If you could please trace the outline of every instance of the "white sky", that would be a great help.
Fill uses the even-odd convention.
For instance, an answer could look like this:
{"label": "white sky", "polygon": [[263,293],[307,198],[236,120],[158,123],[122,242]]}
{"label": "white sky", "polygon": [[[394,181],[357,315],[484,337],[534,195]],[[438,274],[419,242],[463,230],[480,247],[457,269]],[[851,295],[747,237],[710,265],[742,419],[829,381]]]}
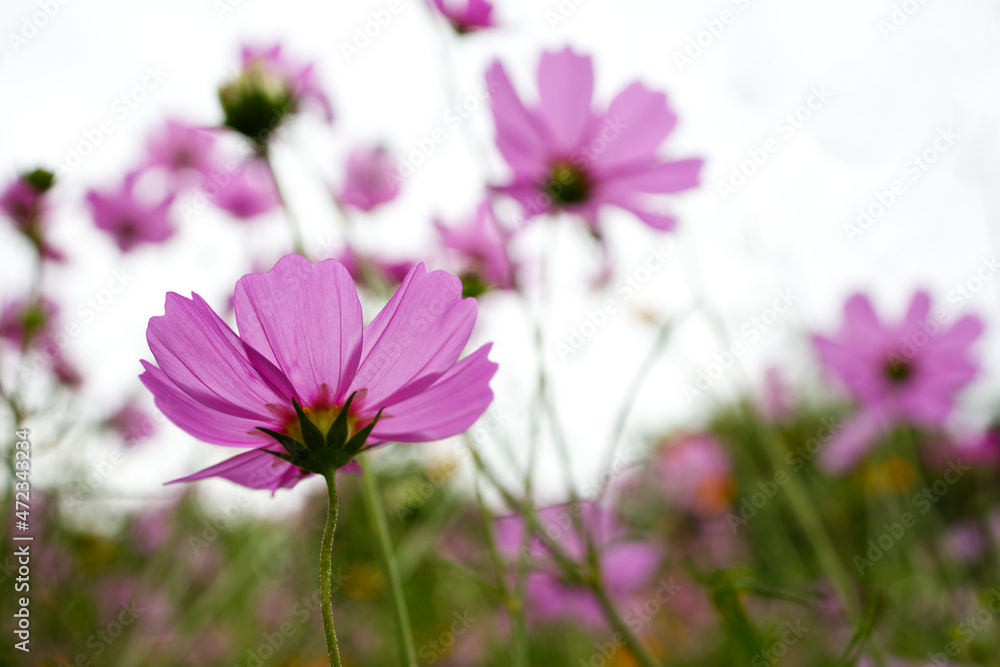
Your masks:
{"label": "white sky", "polygon": [[[125,269],[135,280],[70,343],[70,354],[89,376],[85,410],[98,414],[127,392],[141,393],[138,358],[150,358],[143,334],[149,317],[161,313],[165,291],[198,292],[219,308],[253,258],[271,263],[288,237],[279,214],[243,227],[210,210],[183,224],[173,243],[122,257],[106,237],[94,231],[80,199],[87,188],[112,186],[139,158],[146,135],[169,116],[208,124],[219,121],[215,87],[234,71],[241,42],[282,40],[293,57],[316,60],[339,117],[331,128],[304,117],[288,134],[276,160],[314,253],[337,242],[337,229],[320,183],[335,179],[343,154],[359,143],[381,140],[402,154],[443,126],[446,109],[475,90],[491,59],[501,57],[522,91],[534,95],[534,69],[540,50],[568,44],[595,57],[598,100],[603,103],[635,78],[667,92],[681,122],[665,148],[670,156],[707,158],[702,187],[675,199],[682,232],[659,237],[625,214],[609,213],[605,222],[620,276],[634,275],[654,246],[669,245],[676,261],[659,272],[566,362],[554,350],[609,295],[585,295],[597,255],[577,227],[562,227],[552,271],[555,301],[547,311],[550,362],[581,483],[596,476],[617,402],[652,341],[652,331],[634,317],[639,309],[675,314],[693,299],[682,266],[702,273],[712,303],[748,350],[745,360],[754,377],[772,360],[815,384],[801,332],[837,326],[844,297],[856,288],[871,291],[883,308],[898,314],[918,285],[929,288],[944,305],[951,290],[971,279],[997,248],[1000,210],[1000,6],[988,0],[808,3],[784,0],[686,2],[657,0],[497,1],[503,28],[464,39],[453,47],[455,84],[445,74],[440,31],[418,0],[401,0],[401,11],[350,63],[341,46],[390,2],[243,1],[220,17],[224,1],[186,0],[157,4],[112,0],[69,0],[33,34],[24,26],[42,11],[42,1],[5,0],[0,28],[0,174],[5,182],[20,169],[57,164],[106,117],[115,128],[61,184],[55,240],[73,256],[69,267],[51,275],[48,287],[77,321],[79,304],[105,287],[115,271]],[[492,124],[484,104],[445,141],[405,185],[402,197],[362,223],[370,247],[412,255],[430,248],[432,215],[455,221],[478,201],[485,175],[505,175],[492,146]],[[629,440],[669,425],[694,425],[740,378],[729,372],[691,406],[681,392],[722,348],[703,318],[693,318],[678,333],[638,400]],[[532,376],[529,337],[516,303],[501,297],[484,307],[474,342],[495,340],[497,403],[523,444]],[[200,444],[166,423],[154,443],[128,454],[97,495],[167,496],[157,483],[219,460],[231,452]],[[112,451],[112,444],[79,434],[72,451],[37,462],[38,478],[66,473],[68,457],[88,470]],[[26,286],[30,266],[25,248],[7,233],[0,248],[1,298],[10,299]],[[966,307],[993,323],[980,347],[992,372],[997,371],[997,281],[990,279]],[[907,188],[871,228],[850,240],[845,227],[897,178]],[[755,342],[739,333],[746,322],[762,315],[781,289],[792,290],[796,306]],[[716,185],[765,143],[773,150],[764,166],[724,202]],[[947,127],[958,137],[918,179],[908,167]],[[149,67],[167,75],[124,119],[115,102],[144,81]],[[982,381],[969,395],[960,421],[982,422],[996,394]],[[793,133],[777,125],[821,88],[830,96]],[[541,459],[542,487],[558,495],[556,459],[549,446]],[[257,493],[260,507],[295,507],[299,493],[285,493],[275,502]],[[699,39],[706,44],[691,62],[679,67],[677,57]],[[212,497],[237,492],[226,482],[202,483]],[[542,228],[530,230],[524,245],[552,241]],[[483,164],[472,138],[478,137],[489,157]],[[33,35],[16,45],[11,34]],[[453,452],[448,444],[427,451]]]}

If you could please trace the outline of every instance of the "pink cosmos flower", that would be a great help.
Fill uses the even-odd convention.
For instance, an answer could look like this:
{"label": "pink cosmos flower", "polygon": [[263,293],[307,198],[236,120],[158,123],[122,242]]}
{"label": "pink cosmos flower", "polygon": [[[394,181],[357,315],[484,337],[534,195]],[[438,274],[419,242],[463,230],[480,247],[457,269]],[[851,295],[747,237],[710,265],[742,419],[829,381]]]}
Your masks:
{"label": "pink cosmos flower", "polygon": [[48,243],[45,233],[50,207],[47,200],[46,194],[54,183],[53,175],[43,170],[36,170],[17,177],[0,195],[0,211],[10,219],[16,227],[36,248],[42,257],[54,261],[61,262],[66,259],[62,252],[54,248]]}
{"label": "pink cosmos flower", "polygon": [[963,462],[977,467],[992,468],[1000,466],[1000,429],[994,425],[981,432],[975,432],[966,434],[953,438],[942,436],[941,440],[933,443],[923,451],[923,457],[925,462],[937,469],[947,469],[956,458],[960,458]]}
{"label": "pink cosmos flower", "polygon": [[122,252],[129,252],[144,243],[155,244],[164,242],[174,234],[175,229],[170,219],[169,211],[175,197],[174,192],[167,195],[160,201],[155,203],[142,200],[135,191],[135,184],[141,172],[130,172],[125,178],[121,188],[115,191],[105,192],[90,190],[86,197],[90,205],[95,225],[112,236]]}
{"label": "pink cosmos flower", "polygon": [[368,212],[379,205],[393,200],[399,194],[401,181],[396,165],[391,156],[384,147],[379,146],[372,148],[357,148],[350,154],[346,165],[344,182],[337,197],[341,205]]}
{"label": "pink cosmos flower", "polygon": [[318,106],[327,122],[332,122],[334,116],[331,103],[319,83],[314,63],[303,64],[292,60],[284,53],[282,44],[276,44],[269,46],[244,46],[242,50],[242,64],[245,71],[254,70],[270,81],[274,81],[289,91],[292,102],[292,112],[296,112],[305,104],[312,104]]}
{"label": "pink cosmos flower", "polygon": [[656,156],[660,146],[673,129],[677,120],[663,93],[656,93],[637,82],[624,89],[603,112],[592,109],[594,81],[592,59],[567,50],[543,53],[538,70],[539,104],[528,108],[519,99],[500,62],[495,62],[486,75],[491,84],[491,104],[497,132],[497,147],[513,172],[513,181],[497,188],[520,202],[528,219],[561,209],[581,216],[596,230],[599,210],[606,205],[625,209],[656,230],[672,230],[677,220],[652,208],[653,196],[680,192],[698,185],[702,159],[667,161]]}
{"label": "pink cosmos flower", "polygon": [[156,423],[148,413],[143,409],[138,401],[134,399],[128,399],[103,422],[105,427],[118,433],[122,438],[126,446],[131,447],[151,437],[156,431]]}
{"label": "pink cosmos flower", "polygon": [[9,302],[0,313],[0,337],[4,338],[24,350],[36,340],[50,336],[55,328],[54,323],[58,317],[59,309],[58,305],[50,299],[44,296],[36,300],[21,298]]}
{"label": "pink cosmos flower", "polygon": [[212,130],[169,119],[165,125],[149,138],[147,142],[145,166],[160,167],[180,177],[190,173],[208,174],[216,166],[215,146],[215,136]]}
{"label": "pink cosmos flower", "polygon": [[269,273],[244,275],[235,288],[236,333],[196,294],[190,299],[168,292],[164,316],[151,317],[146,336],[157,365],[143,361],[142,383],[154,394],[158,408],[179,427],[205,442],[245,450],[226,461],[176,481],[189,481],[218,476],[252,488],[290,488],[310,473],[322,456],[325,469],[344,467],[361,446],[391,442],[422,442],[442,439],[468,430],[493,400],[488,384],[497,367],[487,358],[490,344],[459,360],[476,319],[476,301],[462,298],[459,279],[442,271],[428,273],[422,264],[413,268],[383,310],[364,328],[358,293],[344,265],[332,259],[313,264],[297,254],[281,259]]}
{"label": "pink cosmos flower", "polygon": [[845,321],[842,330],[834,337],[814,336],[814,344],[827,371],[841,381],[859,404],[860,412],[821,450],[820,461],[829,471],[842,472],[854,466],[882,433],[897,423],[908,421],[931,428],[940,426],[951,413],[957,393],[972,380],[979,367],[971,356],[971,345],[982,333],[983,325],[979,318],[968,314],[949,327],[930,317],[930,296],[921,290],[915,294],[903,320],[899,323],[887,324],[880,321],[866,296],[859,294],[852,296],[845,305]]}
{"label": "pink cosmos flower", "polygon": [[229,181],[219,180],[216,174],[203,176],[202,189],[216,206],[240,219],[248,220],[272,211],[280,205],[280,196],[270,168],[264,160],[255,158],[248,161],[236,172],[229,174]]}
{"label": "pink cosmos flower", "polygon": [[443,0],[433,0],[433,5],[451,24],[455,31],[461,34],[467,34],[478,30],[495,26],[492,16],[493,8],[492,4],[486,0],[459,0],[455,2]]}
{"label": "pink cosmos flower", "polygon": [[489,202],[484,201],[478,206],[475,215],[462,224],[450,228],[437,219],[435,225],[442,239],[442,244],[460,258],[463,266],[460,272],[465,282],[475,279],[482,287],[478,292],[482,292],[485,288],[514,289],[514,267],[507,251],[508,235],[499,225]]}
{"label": "pink cosmos flower", "polygon": [[70,388],[78,388],[83,382],[82,376],[64,355],[63,346],[57,339],[60,309],[57,304],[43,295],[38,300],[18,299],[8,303],[0,314],[0,337],[8,340],[24,351],[35,350],[39,356],[29,362],[26,368],[51,371],[56,380]]}
{"label": "pink cosmos flower", "polygon": [[664,496],[673,506],[700,516],[713,516],[725,511],[732,499],[733,484],[729,457],[724,447],[711,434],[698,434],[683,437],[667,446],[659,455],[655,464]]}
{"label": "pink cosmos flower", "polygon": [[[662,556],[658,549],[644,542],[628,540],[624,526],[612,512],[591,503],[586,503],[575,508],[571,505],[552,506],[536,512],[548,537],[570,557],[579,561],[585,556],[586,548],[575,530],[571,511],[579,512],[585,527],[594,537],[595,545],[601,554],[601,576],[610,596],[621,606],[633,604],[641,590],[651,582],[656,575]],[[602,628],[606,626],[605,616],[592,592],[578,583],[567,581],[555,567],[546,544],[537,535],[533,535],[527,554],[533,568],[527,580],[526,605],[529,615],[540,621],[574,619],[591,628]],[[502,553],[514,563],[520,558],[524,523],[519,514],[498,519],[497,530],[497,544]]]}

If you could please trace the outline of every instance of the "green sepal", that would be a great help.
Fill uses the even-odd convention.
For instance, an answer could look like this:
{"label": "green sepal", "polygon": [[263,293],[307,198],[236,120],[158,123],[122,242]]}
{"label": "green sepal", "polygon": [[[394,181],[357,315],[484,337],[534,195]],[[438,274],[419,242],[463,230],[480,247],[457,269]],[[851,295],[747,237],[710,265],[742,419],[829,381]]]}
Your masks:
{"label": "green sepal", "polygon": [[297,459],[303,457],[309,453],[303,444],[287,435],[262,427],[257,427],[257,430],[265,433],[277,441],[288,453],[292,457]]}
{"label": "green sepal", "polygon": [[347,439],[349,410],[357,392],[353,392],[349,397],[328,431],[326,438],[326,446],[339,449],[343,448],[344,444]]}
{"label": "green sepal", "polygon": [[293,459],[289,455],[264,449],[260,450],[263,451],[283,460],[290,463],[294,463]]}
{"label": "green sepal", "polygon": [[382,413],[382,409],[380,409],[372,421],[365,427],[356,433],[346,444],[345,449],[352,457],[363,447],[369,435],[380,418]]}
{"label": "green sepal", "polygon": [[323,449],[326,443],[322,433],[316,425],[307,416],[296,399],[292,397],[292,403],[300,422],[300,427],[306,449],[313,451]]}
{"label": "green sepal", "polygon": [[364,446],[368,437],[383,413],[381,408],[372,421],[348,439],[348,413],[356,392],[348,398],[325,437],[320,430],[308,417],[296,399],[291,399],[300,423],[303,442],[284,434],[262,427],[256,429],[275,439],[288,453],[268,452],[281,459],[315,474],[326,475],[329,471],[345,467]]}

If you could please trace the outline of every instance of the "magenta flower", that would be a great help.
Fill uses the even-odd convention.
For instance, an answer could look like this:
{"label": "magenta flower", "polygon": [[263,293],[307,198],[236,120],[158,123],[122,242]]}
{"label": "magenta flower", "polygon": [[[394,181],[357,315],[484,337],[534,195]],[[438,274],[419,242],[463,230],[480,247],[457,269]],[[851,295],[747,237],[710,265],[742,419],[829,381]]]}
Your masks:
{"label": "magenta flower", "polygon": [[[443,246],[452,251],[462,262],[461,276],[466,287],[466,296],[475,296],[489,288],[502,289],[514,289],[514,267],[507,251],[508,235],[497,222],[490,203],[484,201],[478,207],[475,215],[461,225],[450,227],[436,220],[435,225],[441,237]],[[470,292],[470,285],[479,286]]]}
{"label": "magenta flower", "polygon": [[151,317],[146,336],[157,365],[143,361],[142,382],[154,394],[158,408],[179,427],[205,442],[246,450],[219,464],[176,481],[189,481],[218,476],[252,488],[290,488],[308,474],[344,467],[361,448],[392,441],[417,442],[439,440],[468,430],[493,400],[488,384],[497,367],[487,357],[491,345],[485,345],[459,361],[476,319],[476,301],[462,298],[459,280],[443,271],[428,273],[422,264],[414,267],[383,310],[365,328],[356,288],[344,266],[332,259],[313,264],[298,255],[288,255],[269,272],[244,276],[235,289],[235,311],[239,334],[233,332],[198,294],[189,299],[168,292],[164,316]]}
{"label": "magenta flower", "polygon": [[304,104],[312,104],[318,106],[327,122],[331,122],[334,116],[331,103],[319,83],[316,73],[314,63],[303,64],[288,58],[281,44],[275,44],[268,47],[256,46],[245,46],[242,51],[242,63],[244,70],[258,70],[267,78],[274,78],[290,92],[292,103],[292,112],[297,112]]}
{"label": "magenta flower", "polygon": [[126,446],[131,447],[151,437],[156,431],[156,424],[152,417],[143,409],[138,401],[134,399],[129,399],[118,408],[104,421],[103,426],[118,433],[122,438]]}
{"label": "magenta flower", "polygon": [[391,156],[385,148],[380,146],[372,148],[357,148],[350,154],[346,165],[344,182],[337,198],[341,205],[368,212],[379,205],[393,200],[399,193],[401,180],[396,165]]}
{"label": "magenta flower", "polygon": [[[634,604],[641,590],[651,583],[657,573],[662,556],[659,550],[647,543],[628,539],[625,527],[612,512],[591,503],[586,503],[578,506],[568,505],[553,506],[540,510],[537,514],[547,536],[571,558],[580,561],[586,556],[586,547],[575,530],[572,512],[579,512],[584,526],[594,537],[595,545],[601,554],[600,567],[601,579],[609,595],[622,607]],[[592,591],[577,582],[569,580],[558,570],[546,544],[539,536],[533,535],[526,553],[522,552],[523,518],[516,514],[499,519],[497,525],[497,546],[516,567],[517,560],[526,556],[534,568],[528,576],[526,592],[526,608],[529,615],[539,621],[553,621],[574,619],[591,628],[603,628],[606,624],[605,616]]]}
{"label": "magenta flower", "polygon": [[54,184],[54,176],[49,172],[40,169],[20,175],[0,195],[0,211],[12,221],[17,229],[21,233],[34,245],[41,257],[59,262],[64,261],[65,257],[62,252],[52,247],[46,239],[45,228],[48,224],[48,215],[50,208],[46,195]]}
{"label": "magenta flower", "polygon": [[212,171],[216,164],[215,147],[216,138],[212,130],[169,119],[164,126],[147,140],[145,166],[161,167],[178,176],[182,177],[193,172],[197,174],[206,174]]}
{"label": "magenta flower", "polygon": [[44,296],[36,300],[31,300],[24,298],[14,300],[5,305],[0,315],[0,337],[6,339],[21,349],[27,349],[37,340],[50,337],[54,330],[59,311],[58,305],[48,298]]}
{"label": "magenta flower", "polygon": [[450,23],[458,34],[467,34],[481,29],[493,27],[496,25],[492,18],[493,4],[485,0],[459,0],[455,2],[443,0],[433,0],[433,5]]}
{"label": "magenta flower", "polygon": [[88,192],[86,198],[90,205],[95,225],[112,236],[122,252],[129,252],[143,243],[155,244],[164,242],[174,234],[175,230],[169,215],[170,208],[175,196],[173,193],[166,195],[161,201],[153,203],[141,199],[135,191],[136,182],[141,173],[132,171],[126,176],[120,189],[104,193],[94,190]]}
{"label": "magenta flower", "polygon": [[840,472],[851,468],[887,429],[898,423],[909,421],[925,427],[940,427],[953,410],[956,394],[975,377],[979,365],[971,358],[971,345],[982,333],[983,325],[979,318],[968,314],[949,327],[930,315],[930,296],[922,291],[916,293],[903,320],[897,324],[883,324],[877,317],[868,298],[860,294],[852,296],[845,305],[845,321],[842,330],[833,338],[814,336],[814,342],[825,369],[841,381],[859,404],[860,412],[821,450],[820,461],[828,470]]}
{"label": "magenta flower", "polygon": [[202,189],[216,206],[240,219],[248,220],[272,211],[280,205],[280,195],[268,164],[260,158],[253,158],[245,163],[238,171],[228,174],[229,178],[220,180],[217,174],[203,176]]}
{"label": "magenta flower", "polygon": [[968,433],[955,438],[944,437],[925,450],[923,457],[926,463],[938,469],[947,469],[952,461],[959,457],[964,463],[979,467],[991,468],[1000,466],[1000,430],[994,425],[981,432]]}
{"label": "magenta flower", "polygon": [[568,48],[559,53],[543,52],[538,70],[539,106],[527,108],[516,94],[501,63],[495,62],[486,75],[491,84],[492,109],[497,131],[497,147],[513,172],[513,181],[497,188],[520,202],[528,219],[546,213],[563,210],[582,216],[595,229],[600,208],[612,205],[624,209],[658,230],[672,230],[677,220],[653,208],[654,196],[674,193],[698,186],[702,159],[667,161],[657,157],[659,147],[676,125],[677,117],[670,109],[665,94],[652,92],[637,81],[620,93],[603,112],[591,109],[594,80],[591,58],[577,55]]}
{"label": "magenta flower", "polygon": [[237,131],[250,139],[258,150],[265,148],[274,132],[288,117],[298,113],[307,105],[319,107],[326,121],[332,121],[333,115],[331,104],[319,85],[313,64],[300,64],[287,58],[279,44],[268,47],[244,47],[242,53],[242,70],[236,78],[219,89],[219,99],[224,115],[223,125]]}
{"label": "magenta flower", "polygon": [[656,462],[656,469],[664,496],[671,505],[700,516],[712,516],[723,512],[730,504],[734,488],[729,457],[724,447],[711,434],[699,434],[682,437],[662,450]]}

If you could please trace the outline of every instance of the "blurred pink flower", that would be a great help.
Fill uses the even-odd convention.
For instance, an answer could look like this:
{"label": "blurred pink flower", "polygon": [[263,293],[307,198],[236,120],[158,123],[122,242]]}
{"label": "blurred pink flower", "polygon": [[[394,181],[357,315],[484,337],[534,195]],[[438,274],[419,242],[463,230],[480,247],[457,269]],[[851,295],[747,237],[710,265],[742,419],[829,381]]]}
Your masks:
{"label": "blurred pink flower", "polygon": [[725,511],[731,502],[734,488],[730,470],[730,460],[725,448],[711,434],[696,434],[683,437],[670,444],[660,452],[655,465],[660,478],[662,492],[669,503],[680,509],[702,516],[713,516]]}
{"label": "blurred pink flower", "polygon": [[117,432],[122,438],[126,446],[131,447],[151,437],[156,432],[156,424],[152,417],[142,408],[138,400],[133,398],[126,401],[104,421],[104,426]]}
{"label": "blurred pink flower", "polygon": [[433,0],[433,5],[451,24],[455,31],[462,35],[497,25],[492,19],[493,5],[486,0]]}
{"label": "blurred pink flower", "polygon": [[853,467],[884,432],[895,424],[908,421],[927,427],[939,427],[952,411],[956,395],[977,373],[978,365],[971,357],[971,345],[982,333],[983,325],[980,319],[972,315],[964,316],[949,327],[930,317],[930,296],[921,290],[915,294],[903,320],[897,324],[885,324],[880,321],[866,296],[857,293],[846,302],[844,327],[834,338],[815,335],[813,342],[827,371],[841,381],[860,405],[860,410],[823,449],[820,455],[820,463],[830,471],[841,472]]}
{"label": "blurred pink flower", "polygon": [[231,174],[228,183],[224,180],[220,182],[216,176],[204,176],[202,189],[216,206],[240,219],[248,220],[271,211],[280,205],[280,196],[270,168],[264,160],[255,158],[248,161],[237,171]]}
{"label": "blurred pink flower", "polygon": [[151,555],[165,545],[173,530],[172,520],[177,508],[172,504],[168,506],[143,511],[132,518],[131,531],[132,543],[140,554]]}
{"label": "blurred pink flower", "polygon": [[385,148],[380,146],[372,148],[359,148],[352,151],[347,160],[344,182],[337,198],[341,205],[368,212],[379,205],[393,200],[400,191],[400,177],[396,166],[391,156]]}
{"label": "blurred pink flower", "polygon": [[793,412],[795,405],[793,388],[789,385],[785,373],[777,366],[769,366],[765,372],[763,395],[763,399],[760,409],[764,417],[770,420],[779,421],[790,416]]}
{"label": "blurred pink flower", "polygon": [[514,267],[507,251],[508,236],[498,223],[489,202],[484,201],[478,207],[474,215],[458,226],[448,226],[435,219],[435,225],[441,237],[443,246],[461,259],[462,267],[459,272],[464,282],[471,277],[475,277],[485,288],[514,289]]}
{"label": "blurred pink flower", "polygon": [[538,70],[539,106],[528,108],[519,99],[502,65],[497,61],[488,69],[497,146],[513,173],[513,181],[497,188],[521,203],[527,218],[561,209],[582,216],[596,231],[599,208],[612,205],[629,211],[656,230],[672,230],[677,223],[673,217],[650,209],[652,195],[672,194],[698,186],[701,158],[667,162],[657,157],[658,149],[678,121],[663,93],[654,93],[637,81],[618,95],[604,112],[592,109],[594,81],[592,59],[576,54],[568,48],[559,53],[543,52]]}
{"label": "blurred pink flower", "polygon": [[167,194],[161,201],[154,203],[141,200],[135,191],[135,186],[140,172],[131,172],[126,176],[122,185],[118,190],[103,193],[95,190],[90,190],[86,197],[90,205],[95,225],[100,229],[111,235],[122,252],[129,252],[144,243],[155,244],[164,242],[174,234],[175,230],[169,216],[170,207],[175,197],[174,193]]}
{"label": "blurred pink flower", "polygon": [[[353,395],[345,429],[364,440],[369,427],[370,443],[434,441],[466,431],[493,400],[488,384],[497,367],[487,359],[489,344],[458,361],[471,333],[477,310],[475,300],[462,299],[459,279],[441,271],[428,273],[422,264],[412,269],[394,295],[367,328],[363,326],[361,307],[353,281],[344,266],[332,259],[313,264],[298,255],[288,255],[268,273],[243,276],[235,290],[236,335],[196,293],[190,300],[168,292],[164,315],[151,318],[146,335],[157,366],[143,360],[142,381],[155,396],[158,408],[179,427],[205,442],[248,450],[205,470],[176,481],[192,481],[217,475],[251,488],[291,488],[310,472],[269,452],[282,453],[274,438],[260,430],[262,426],[286,440],[309,439],[312,430],[329,429]],[[334,465],[343,467],[355,452],[337,448]],[[288,451],[307,452],[280,440]],[[314,460],[307,456],[298,460],[307,465]]]}
{"label": "blurred pink flower", "polygon": [[[622,608],[634,604],[640,591],[653,581],[663,555],[658,549],[649,544],[628,539],[625,527],[612,512],[591,503],[577,505],[558,505],[538,510],[537,515],[548,537],[570,557],[579,561],[585,557],[586,547],[575,529],[572,512],[579,512],[584,526],[593,536],[596,547],[600,553],[600,576],[609,594]],[[526,603],[529,616],[541,621],[574,619],[591,628],[604,628],[606,620],[599,603],[590,590],[578,583],[568,581],[557,571],[545,541],[533,534],[527,553],[522,553],[523,518],[517,514],[497,520],[497,546],[514,565],[527,554],[533,568],[528,577],[526,593]]]}
{"label": "blurred pink flower", "polygon": [[356,284],[377,291],[386,288],[391,288],[400,284],[416,263],[410,260],[392,260],[372,255],[363,255],[350,246],[346,246],[332,257],[345,266]]}
{"label": "blurred pink flower", "polygon": [[281,43],[268,46],[244,46],[242,50],[242,63],[244,70],[257,70],[269,79],[273,79],[288,90],[292,99],[292,112],[297,112],[304,103],[310,103],[318,106],[327,122],[333,121],[333,109],[328,97],[320,86],[313,63],[303,64],[290,60],[284,52]]}
{"label": "blurred pink flower", "polygon": [[215,145],[216,137],[212,130],[169,119],[157,132],[150,136],[147,142],[145,166],[161,167],[180,177],[190,173],[207,174],[215,167]]}
{"label": "blurred pink flower", "polygon": [[993,426],[981,432],[964,435],[954,439],[946,437],[926,448],[923,453],[924,460],[931,465],[945,470],[956,457],[960,457],[964,463],[979,467],[991,468],[1000,466],[1000,431],[997,426]]}
{"label": "blurred pink flower", "polygon": [[0,314],[0,337],[4,338],[24,350],[37,340],[50,335],[55,328],[54,323],[58,316],[59,308],[57,304],[49,298],[43,296],[36,299],[20,298],[6,304]]}
{"label": "blurred pink flower", "polygon": [[32,243],[43,258],[59,262],[64,261],[65,257],[62,252],[54,248],[47,242],[45,230],[48,224],[48,214],[50,210],[46,195],[54,182],[52,174],[43,170],[36,170],[17,177],[0,195],[0,209],[14,224],[17,229]]}

